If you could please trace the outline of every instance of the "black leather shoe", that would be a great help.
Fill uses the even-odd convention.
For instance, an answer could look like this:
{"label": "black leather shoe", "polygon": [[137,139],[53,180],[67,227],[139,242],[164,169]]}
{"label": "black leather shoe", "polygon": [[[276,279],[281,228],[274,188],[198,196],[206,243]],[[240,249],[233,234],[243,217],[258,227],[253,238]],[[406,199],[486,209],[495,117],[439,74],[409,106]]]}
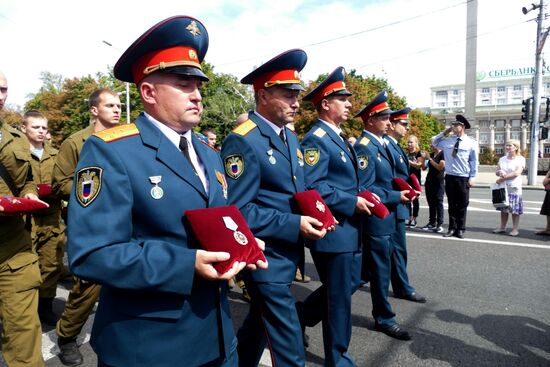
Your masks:
{"label": "black leather shoe", "polygon": [[77,366],[83,364],[83,357],[79,350],[76,342],[76,338],[58,338],[58,346],[60,350],[58,356],[62,363],[66,366]]}
{"label": "black leather shoe", "polygon": [[448,230],[443,236],[444,237],[450,237],[454,235],[455,231],[452,229]]}
{"label": "black leather shoe", "polygon": [[413,338],[412,337],[407,331],[403,329],[397,324],[388,327],[384,327],[378,324],[375,324],[375,329],[393,338],[401,340],[410,340]]}
{"label": "black leather shoe", "polygon": [[398,294],[398,298],[401,298],[410,301],[420,303],[426,303],[427,299],[423,296],[422,295],[417,293],[418,292],[412,292],[411,294],[403,296],[399,296]]}
{"label": "black leather shoe", "polygon": [[464,231],[462,230],[456,230],[454,234],[455,237],[462,239],[464,238]]}

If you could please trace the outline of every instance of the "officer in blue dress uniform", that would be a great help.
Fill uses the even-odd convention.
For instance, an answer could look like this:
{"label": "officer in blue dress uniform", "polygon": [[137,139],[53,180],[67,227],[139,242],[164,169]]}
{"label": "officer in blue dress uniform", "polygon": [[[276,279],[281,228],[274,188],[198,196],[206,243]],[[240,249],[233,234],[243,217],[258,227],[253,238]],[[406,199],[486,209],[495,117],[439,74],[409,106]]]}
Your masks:
{"label": "officer in blue dress uniform", "polygon": [[[338,222],[336,230],[327,234],[324,238],[316,241],[305,241],[310,251],[322,284],[319,288],[309,295],[298,309],[302,323],[306,326],[313,326],[322,320],[325,358],[325,366],[355,366],[354,361],[348,353],[348,348],[351,337],[351,296],[360,286],[361,260],[360,213],[370,214],[369,201],[359,196],[358,158],[342,131],[341,126],[348,118],[349,111],[352,105],[349,99],[350,93],[344,84],[345,72],[344,67],[338,67],[322,82],[303,99],[316,105],[318,118],[311,130],[306,134],[302,142],[306,188],[318,190]],[[361,169],[368,168],[364,164]]]}
{"label": "officer in blue dress uniform", "polygon": [[266,243],[265,254],[269,264],[269,270],[254,273],[244,272],[245,283],[252,299],[249,313],[237,335],[238,340],[239,362],[241,366],[257,366],[266,343],[270,350],[273,366],[304,366],[305,354],[302,341],[302,334],[293,296],[290,289],[298,264],[303,256],[304,246],[303,238],[320,239],[326,234],[326,230],[315,229],[322,226],[322,222],[307,216],[301,216],[293,197],[294,193],[304,191],[303,159],[297,136],[284,125],[292,122],[299,106],[298,95],[303,89],[300,83],[299,72],[306,65],[307,57],[303,50],[293,49],[279,55],[259,67],[242,79],[241,83],[253,85],[255,94],[255,110],[249,113],[248,119],[233,130],[223,143],[221,153],[224,162],[228,185],[229,202],[240,209],[253,233]]}
{"label": "officer in blue dress uniform", "polygon": [[237,366],[236,340],[230,316],[227,298],[227,280],[246,264],[237,262],[226,274],[219,274],[211,264],[229,259],[229,253],[201,251],[183,215],[186,210],[226,205],[226,187],[221,159],[216,151],[193,134],[191,129],[199,123],[202,110],[200,89],[202,81],[208,80],[200,66],[208,48],[208,33],[200,21],[186,16],[175,16],[158,23],[136,40],[125,52],[114,67],[115,78],[137,84],[145,109],[134,124],[123,125],[97,133],[86,140],[79,161],[69,207],[68,253],[71,269],[77,276],[103,285],[93,327],[91,344],[98,357],[99,366]]}
{"label": "officer in blue dress uniform", "polygon": [[395,167],[396,163],[383,137],[389,129],[389,116],[392,112],[387,102],[388,96],[387,91],[382,91],[355,116],[361,116],[365,128],[355,144],[356,155],[366,155],[369,164],[374,166],[374,175],[360,174],[360,186],[378,195],[391,213],[383,219],[373,216],[366,217],[363,226],[363,241],[365,261],[363,266],[368,266],[370,273],[370,287],[373,306],[372,314],[375,320],[375,329],[392,337],[403,340],[411,340],[411,335],[404,329],[396,323],[394,313],[388,300],[388,295],[391,272],[391,259],[393,251],[392,236],[397,229],[397,209],[400,204],[409,201],[405,195],[408,191],[398,191],[393,188],[392,180],[396,175]]}
{"label": "officer in blue dress uniform", "polygon": [[[392,288],[395,296],[401,298],[415,302],[426,303],[426,298],[417,292],[410,284],[407,272],[407,262],[406,231],[405,220],[409,218],[409,209],[406,204],[402,203],[397,206],[397,228],[392,237],[393,251],[392,256],[391,279]],[[407,133],[408,129],[410,108],[407,107],[390,114],[390,120],[391,124],[385,139],[393,155],[396,177],[403,178],[406,182],[409,178],[409,163],[408,156],[398,143],[399,139],[403,138]]]}

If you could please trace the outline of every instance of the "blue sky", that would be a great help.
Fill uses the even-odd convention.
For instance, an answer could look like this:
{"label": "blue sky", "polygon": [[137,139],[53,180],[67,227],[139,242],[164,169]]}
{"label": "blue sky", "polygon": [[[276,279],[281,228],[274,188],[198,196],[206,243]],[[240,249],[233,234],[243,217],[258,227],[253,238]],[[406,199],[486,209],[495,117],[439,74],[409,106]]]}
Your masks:
{"label": "blue sky", "polygon": [[[303,80],[314,80],[320,73],[327,73],[340,65],[364,75],[374,75],[387,78],[398,94],[406,97],[412,107],[422,107],[430,105],[430,86],[463,83],[466,29],[466,0],[435,0],[337,1],[297,0],[292,1],[252,0],[219,0],[189,1],[185,0],[129,1],[98,0],[91,2],[68,0],[0,0],[0,33],[2,37],[2,54],[0,68],[8,77],[10,90],[8,104],[23,105],[28,94],[36,92],[41,84],[39,77],[41,71],[47,71],[69,77],[79,77],[106,71],[108,65],[114,65],[122,52],[147,29],[162,19],[178,14],[194,16],[204,23],[210,35],[210,46],[206,59],[219,72],[229,73],[241,78],[254,68],[275,55],[290,48],[303,48],[308,54],[308,63],[302,73]],[[536,34],[535,11],[523,16],[520,8],[531,4],[526,0],[478,0],[478,70],[534,66],[534,42]],[[107,47],[101,40],[108,40],[114,47]]]}

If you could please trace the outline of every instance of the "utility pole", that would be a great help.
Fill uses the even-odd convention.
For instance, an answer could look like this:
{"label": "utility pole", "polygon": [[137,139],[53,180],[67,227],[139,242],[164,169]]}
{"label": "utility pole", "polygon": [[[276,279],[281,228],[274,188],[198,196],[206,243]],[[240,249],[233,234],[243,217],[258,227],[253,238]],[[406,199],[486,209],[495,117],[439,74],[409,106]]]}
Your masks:
{"label": "utility pole", "polygon": [[478,0],[473,0],[467,2],[467,26],[466,49],[466,64],[465,87],[465,115],[473,127],[477,126],[475,121],[476,113],[476,89],[477,43],[477,16]]}

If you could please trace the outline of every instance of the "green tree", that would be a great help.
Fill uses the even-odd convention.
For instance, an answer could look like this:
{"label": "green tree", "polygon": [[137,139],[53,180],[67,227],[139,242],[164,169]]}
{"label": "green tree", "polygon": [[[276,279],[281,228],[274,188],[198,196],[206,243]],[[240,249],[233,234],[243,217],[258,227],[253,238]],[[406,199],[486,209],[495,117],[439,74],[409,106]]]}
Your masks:
{"label": "green tree", "polygon": [[479,164],[488,165],[494,165],[498,164],[499,156],[497,155],[496,154],[494,150],[488,148],[483,151],[484,152],[479,154],[478,161],[479,159]]}
{"label": "green tree", "polygon": [[214,130],[218,137],[218,141],[222,141],[234,127],[234,123],[237,116],[252,109],[254,104],[253,96],[248,86],[241,84],[235,76],[228,74],[215,74],[213,65],[206,63],[202,63],[203,70],[210,80],[204,83],[202,91],[204,110],[200,124],[196,130],[200,131],[207,128]]}

